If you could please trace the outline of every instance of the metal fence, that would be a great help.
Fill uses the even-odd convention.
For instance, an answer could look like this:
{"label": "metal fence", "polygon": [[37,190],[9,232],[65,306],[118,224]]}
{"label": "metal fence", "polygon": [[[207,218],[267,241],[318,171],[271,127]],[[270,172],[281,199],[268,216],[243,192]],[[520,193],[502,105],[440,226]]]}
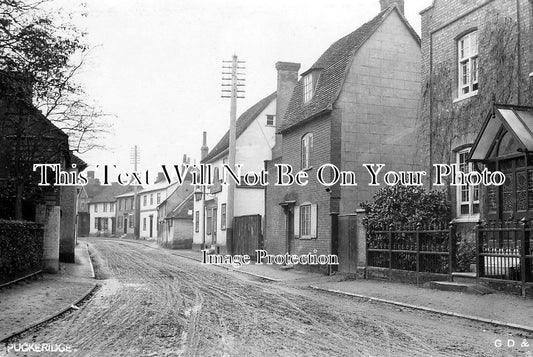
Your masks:
{"label": "metal fence", "polygon": [[512,282],[521,282],[522,294],[525,295],[526,283],[531,283],[533,275],[532,267],[533,257],[532,231],[531,224],[528,220],[523,219],[519,222],[488,222],[490,223],[478,222],[476,229],[476,234],[477,278],[495,279]]}
{"label": "metal fence", "polygon": [[450,280],[455,261],[455,239],[451,238],[455,236],[455,229],[453,225],[445,226],[423,226],[419,224],[415,226],[405,226],[397,227],[391,225],[385,229],[368,229],[367,234],[367,265],[373,267],[388,268],[390,280],[393,270],[401,270],[415,272],[418,284],[420,273],[449,274]]}

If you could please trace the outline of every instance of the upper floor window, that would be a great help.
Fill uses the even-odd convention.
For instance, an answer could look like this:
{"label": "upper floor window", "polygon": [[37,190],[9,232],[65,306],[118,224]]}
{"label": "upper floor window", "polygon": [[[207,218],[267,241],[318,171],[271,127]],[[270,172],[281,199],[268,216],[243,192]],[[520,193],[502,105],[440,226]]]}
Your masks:
{"label": "upper floor window", "polygon": [[307,133],[302,137],[301,148],[301,165],[302,169],[306,169],[311,168],[311,152],[313,145],[313,134],[311,133]]}
{"label": "upper floor window", "polygon": [[275,116],[273,115],[267,114],[266,117],[266,125],[269,126],[274,126],[275,124],[275,119],[274,121]]}
{"label": "upper floor window", "polygon": [[157,193],[157,198],[156,200],[157,204],[160,204],[161,200],[161,193]]}
{"label": "upper floor window", "polygon": [[303,86],[304,103],[306,103],[312,98],[314,93],[313,82],[313,76],[311,72],[304,77]]}
{"label": "upper floor window", "polygon": [[118,199],[118,210],[122,210],[122,199]]}
{"label": "upper floor window", "polygon": [[458,74],[459,76],[458,81],[459,85],[458,92],[458,98],[465,97],[476,94],[478,90],[478,45],[477,32],[474,31],[462,37],[458,41]]}
{"label": "upper floor window", "polygon": [[103,203],[103,212],[107,212],[107,203]]}
{"label": "upper floor window", "polygon": [[147,195],[144,195],[143,198],[143,206],[146,206],[147,204]]}
{"label": "upper floor window", "polygon": [[114,212],[114,208],[115,204],[114,203],[110,203],[110,212]]}
{"label": "upper floor window", "polygon": [[94,207],[94,212],[97,213],[98,211],[98,204],[95,204]]}
{"label": "upper floor window", "polygon": [[[466,216],[470,216],[479,214],[479,185],[462,185],[457,187],[457,217]],[[470,149],[467,149],[457,152],[457,161],[458,169],[463,172],[466,173],[473,171],[472,163],[466,161]]]}
{"label": "upper floor window", "polygon": [[152,199],[154,199],[153,194],[150,194],[150,205],[153,205],[154,200]]}

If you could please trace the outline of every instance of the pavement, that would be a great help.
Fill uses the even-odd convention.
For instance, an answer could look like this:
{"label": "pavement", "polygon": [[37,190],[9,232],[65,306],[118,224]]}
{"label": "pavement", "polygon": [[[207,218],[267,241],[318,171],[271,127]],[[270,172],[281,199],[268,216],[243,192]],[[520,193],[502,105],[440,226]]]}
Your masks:
{"label": "pavement", "polygon": [[58,274],[44,274],[40,277],[25,280],[0,289],[0,342],[3,342],[13,336],[41,323],[45,322],[70,309],[89,294],[97,286],[86,243],[80,243],[75,249],[75,263],[60,263],[60,270]]}
{"label": "pavement", "polygon": [[[328,276],[299,269],[283,269],[278,265],[256,264],[250,264],[236,267],[227,264],[222,267],[233,271],[255,276],[270,281],[303,284],[314,289],[376,303],[396,305],[400,308],[420,310],[503,326],[515,328],[533,333],[533,299],[509,294],[497,293],[478,295],[461,292],[437,290],[422,286],[384,281],[362,279],[354,280],[347,275],[339,274],[332,276]],[[173,254],[199,261],[202,261],[202,252],[187,250],[168,250]],[[149,241],[144,243],[157,249],[157,242]]]}

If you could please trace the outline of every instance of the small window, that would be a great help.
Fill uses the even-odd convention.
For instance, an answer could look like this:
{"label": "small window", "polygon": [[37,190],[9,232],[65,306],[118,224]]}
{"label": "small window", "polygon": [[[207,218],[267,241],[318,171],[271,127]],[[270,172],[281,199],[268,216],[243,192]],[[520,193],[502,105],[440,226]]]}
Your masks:
{"label": "small window", "polygon": [[103,203],[103,212],[107,212],[107,203]]}
{"label": "small window", "polygon": [[303,169],[307,169],[311,168],[311,153],[313,145],[313,134],[311,133],[307,133],[302,137],[301,148],[301,168]]}
{"label": "small window", "polygon": [[457,43],[458,45],[458,81],[459,85],[458,92],[458,98],[466,97],[477,94],[478,89],[478,69],[479,65],[478,56],[478,43],[477,32],[474,31],[460,38]]}
{"label": "small window", "polygon": [[275,116],[273,115],[268,115],[267,113],[266,118],[266,125],[269,126],[274,126],[275,124]]}
{"label": "small window", "polygon": [[115,203],[114,205],[114,203],[110,203],[110,212],[114,212]]}
{"label": "small window", "polygon": [[123,201],[122,199],[118,199],[118,209],[119,211],[122,210],[122,201]]}
{"label": "small window", "polygon": [[147,195],[144,195],[143,198],[143,206],[146,206],[147,204]]}
{"label": "small window", "polygon": [[95,204],[94,207],[94,212],[97,213],[98,211],[98,204]]}
{"label": "small window", "polygon": [[317,237],[317,204],[304,203],[304,204],[295,207],[294,212],[294,234],[295,238],[306,239],[313,239]]}
{"label": "small window", "polygon": [[129,228],[133,228],[134,220],[133,216],[130,216],[129,221]]}
{"label": "small window", "polygon": [[314,93],[313,82],[313,77],[312,73],[310,73],[304,77],[303,84],[303,89],[304,103],[306,103],[312,99]]}
{"label": "small window", "polygon": [[221,204],[221,230],[225,230],[226,228],[226,204]]}
{"label": "small window", "polygon": [[[479,214],[479,185],[474,186],[472,185],[463,185],[457,187],[457,217],[466,216],[471,216]],[[457,152],[457,164],[460,171],[467,173],[473,171],[472,163],[466,161],[469,153],[469,149],[468,149]]]}
{"label": "small window", "polygon": [[146,231],[146,217],[144,217],[143,220],[143,231]]}
{"label": "small window", "polygon": [[161,200],[161,193],[157,193],[157,197],[156,201],[157,199],[157,204],[160,204]]}
{"label": "small window", "polygon": [[152,199],[154,199],[153,194],[150,194],[150,205],[153,205],[154,200]]}
{"label": "small window", "polygon": [[96,229],[100,228],[98,227],[99,219],[100,218],[95,218],[94,224],[94,228]]}
{"label": "small window", "polygon": [[199,222],[200,224],[199,219],[200,219],[199,215],[199,211],[196,211],[195,214],[195,232],[199,232]]}
{"label": "small window", "polygon": [[134,198],[131,198],[130,205],[130,210],[133,210],[134,202]]}

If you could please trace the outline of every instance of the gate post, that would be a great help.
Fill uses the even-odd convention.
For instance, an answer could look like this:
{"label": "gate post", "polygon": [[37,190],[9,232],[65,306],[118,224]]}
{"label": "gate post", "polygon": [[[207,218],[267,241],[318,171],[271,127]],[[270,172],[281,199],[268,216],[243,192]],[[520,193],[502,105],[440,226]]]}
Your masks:
{"label": "gate post", "polygon": [[393,223],[391,223],[388,228],[389,228],[388,234],[389,246],[389,281],[393,280],[392,279],[392,231],[394,228],[394,227]]}
{"label": "gate post", "polygon": [[420,222],[416,224],[416,231],[415,235],[416,243],[416,279],[417,287],[419,284],[420,262],[420,233],[419,231],[421,227],[421,223]]}
{"label": "gate post", "polygon": [[448,250],[449,258],[449,280],[451,281],[453,280],[453,276],[452,274],[455,269],[456,265],[456,233],[455,220],[451,220],[449,224],[449,246]]}
{"label": "gate post", "polygon": [[521,245],[520,255],[521,277],[521,291],[522,297],[526,297],[526,283],[528,280],[527,274],[531,271],[527,265],[527,255],[529,251],[529,232],[528,227],[529,229],[528,220],[524,217],[520,220],[521,226],[522,238]]}
{"label": "gate post", "polygon": [[479,283],[479,279],[481,274],[482,265],[484,265],[481,260],[484,258],[481,255],[482,246],[483,242],[482,243],[481,230],[482,222],[480,219],[476,224],[475,228],[476,244],[476,283]]}

